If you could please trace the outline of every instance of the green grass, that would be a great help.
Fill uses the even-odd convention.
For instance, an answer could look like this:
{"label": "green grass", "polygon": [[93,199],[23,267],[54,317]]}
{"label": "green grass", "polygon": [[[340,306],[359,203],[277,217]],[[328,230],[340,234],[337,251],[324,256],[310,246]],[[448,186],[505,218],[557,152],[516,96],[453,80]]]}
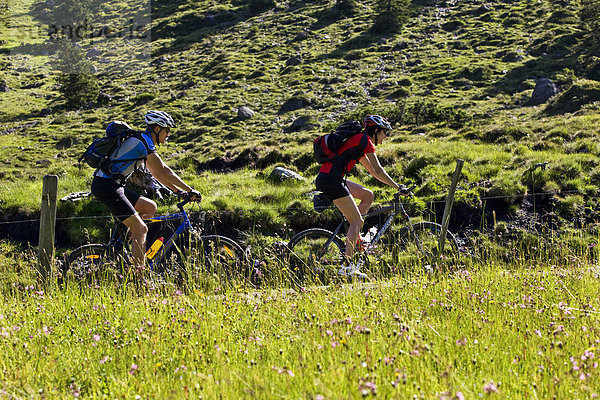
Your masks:
{"label": "green grass", "polygon": [[[362,1],[359,14],[337,19],[330,17],[331,2],[279,2],[275,10],[250,16],[243,2],[194,0],[186,3],[156,2],[152,17],[152,55],[143,44],[128,43],[126,51],[113,51],[107,43],[82,41],[83,51],[96,50],[96,66],[130,65],[124,72],[98,76],[103,91],[113,99],[68,111],[57,90],[52,54],[36,52],[48,47],[33,36],[20,41],[0,23],[0,82],[11,90],[0,95],[0,213],[4,219],[29,219],[38,214],[43,175],[59,175],[59,196],[90,189],[92,169],[75,167],[80,152],[112,119],[124,120],[139,128],[145,109],[165,109],[178,120],[170,142],[159,149],[161,156],[204,196],[202,210],[237,232],[245,245],[251,245],[265,275],[260,292],[207,277],[203,285],[184,292],[167,285],[156,290],[136,289],[132,282],[107,281],[94,288],[69,282],[66,288],[38,286],[35,249],[0,240],[0,398],[217,398],[457,398],[593,398],[600,394],[596,354],[599,342],[597,186],[600,182],[598,85],[578,63],[580,26],[576,17],[580,2],[571,2],[557,13],[555,1],[541,0],[532,11],[530,1],[492,2],[487,12],[472,2],[448,2],[441,8],[424,1],[398,34],[378,36],[370,32],[375,1]],[[454,209],[482,232],[469,232],[469,258],[453,274],[425,276],[416,267],[392,278],[373,267],[367,271],[379,280],[371,285],[343,285],[335,280],[327,289],[283,290],[294,286],[286,266],[277,261],[274,244],[304,228],[323,225],[334,216],[313,213],[308,196],[319,165],[307,161],[312,139],[340,122],[368,113],[394,115],[395,135],[377,151],[384,166],[397,181],[419,184],[410,215],[431,213],[429,202],[444,198],[457,158],[466,160]],[[74,218],[64,229],[72,246],[107,239],[106,227],[95,217],[109,214],[97,201],[84,200],[77,203],[59,203],[58,218]],[[520,216],[523,195],[544,192],[544,224],[535,229],[498,220],[495,215]],[[401,119],[404,104],[421,102],[466,112],[468,122],[429,120],[422,116]],[[45,21],[32,13],[49,6],[29,0],[10,0],[9,23],[27,30]],[[144,7],[125,0],[101,4],[93,17],[115,27]],[[250,148],[256,153],[256,165],[225,173],[202,170],[200,165],[217,157],[231,161]],[[547,105],[526,107],[538,77],[549,77],[560,85],[561,93]],[[307,181],[278,185],[267,178],[271,170],[282,164],[300,172]],[[389,198],[390,191],[358,167],[351,178],[375,190],[377,203]],[[310,116],[316,127],[294,133],[289,127],[300,116]],[[251,120],[237,120],[235,110],[245,104],[257,112]],[[292,97],[305,101],[302,109],[284,112],[280,107]],[[159,215],[175,210],[174,200],[159,204]],[[293,56],[301,56],[303,64],[286,65]],[[217,24],[210,26],[208,14],[216,15]],[[545,161],[547,169],[529,169]],[[149,62],[166,55],[164,64]]]}
{"label": "green grass", "polygon": [[585,398],[597,395],[598,314],[600,307],[596,293],[600,289],[597,270],[573,260],[553,265],[543,262],[513,260],[510,265],[497,262],[476,265],[448,276],[430,277],[411,270],[405,275],[367,285],[335,285],[326,289],[308,288],[305,292],[273,290],[249,292],[233,286],[213,296],[197,291],[185,294],[170,288],[149,292],[113,284],[91,287],[70,286],[45,292],[36,285],[23,282],[3,286],[0,308],[0,337],[4,350],[0,356],[1,396],[61,398],[73,396],[89,397],[150,398],[214,397],[233,398],[361,398],[365,397],[404,398],[415,396],[425,398],[497,396],[504,398]]}

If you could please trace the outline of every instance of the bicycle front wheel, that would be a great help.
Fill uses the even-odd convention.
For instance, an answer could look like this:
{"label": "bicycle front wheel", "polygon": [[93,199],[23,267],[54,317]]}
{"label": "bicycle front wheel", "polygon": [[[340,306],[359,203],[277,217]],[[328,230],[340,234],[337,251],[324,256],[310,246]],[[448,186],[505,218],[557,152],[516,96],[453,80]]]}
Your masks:
{"label": "bicycle front wheel", "polygon": [[344,259],[345,246],[341,239],[336,236],[330,231],[318,228],[313,228],[298,233],[288,242],[290,270],[302,277],[306,274],[315,274],[332,268],[338,270]]}
{"label": "bicycle front wheel", "polygon": [[101,274],[109,272],[109,268],[122,270],[125,260],[122,255],[117,255],[108,245],[100,244],[87,244],[76,249],[67,256],[62,266],[61,281],[70,278],[78,281],[91,280],[97,280]]}
{"label": "bicycle front wheel", "polygon": [[449,231],[447,231],[444,249],[440,255],[438,247],[442,226],[436,223],[428,222],[421,222],[413,225],[414,236],[408,227],[402,229],[398,236],[399,244],[394,250],[396,260],[399,266],[408,267],[412,265],[420,264],[426,268],[432,268],[432,265],[440,263],[450,268],[457,259],[459,254],[459,245],[454,235]]}
{"label": "bicycle front wheel", "polygon": [[182,272],[193,281],[197,280],[195,274],[216,274],[217,276],[236,279],[243,279],[247,278],[245,258],[245,254],[241,246],[231,239],[220,235],[211,235],[203,236],[193,233],[188,238],[185,243],[180,243],[176,250],[178,262],[177,263]]}

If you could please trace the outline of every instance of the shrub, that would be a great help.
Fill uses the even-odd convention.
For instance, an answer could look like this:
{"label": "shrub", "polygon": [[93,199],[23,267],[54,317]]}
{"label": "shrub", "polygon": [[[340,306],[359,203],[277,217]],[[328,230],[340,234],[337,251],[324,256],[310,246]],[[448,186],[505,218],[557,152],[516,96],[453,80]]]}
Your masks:
{"label": "shrub", "polygon": [[356,0],[336,0],[334,8],[341,15],[352,15],[356,12],[357,8]]}
{"label": "shrub", "polygon": [[275,7],[277,5],[276,4],[275,0],[249,0],[248,5],[249,10],[251,14],[257,14],[268,10]]}
{"label": "shrub", "polygon": [[580,14],[581,26],[585,33],[581,49],[583,57],[583,63],[586,67],[587,72],[589,77],[600,81],[600,57],[597,56],[600,54],[600,3],[596,0],[583,0]]}
{"label": "shrub", "polygon": [[377,14],[372,29],[374,32],[383,33],[390,33],[399,31],[409,16],[410,4],[410,0],[378,0],[376,7]]}
{"label": "shrub", "polygon": [[488,66],[467,66],[460,70],[458,74],[458,78],[465,78],[477,82],[482,82],[489,81],[493,77],[493,73],[492,69]]}
{"label": "shrub", "polygon": [[460,127],[473,118],[464,110],[456,109],[452,106],[443,106],[431,101],[427,102],[423,101],[418,101],[414,103],[409,103],[405,101],[400,101],[393,110],[389,111],[387,115],[393,122],[398,123],[420,125],[431,123],[440,123]]}
{"label": "shrub", "polygon": [[133,98],[133,102],[137,104],[144,104],[149,102],[155,99],[156,95],[152,93],[141,93]]}

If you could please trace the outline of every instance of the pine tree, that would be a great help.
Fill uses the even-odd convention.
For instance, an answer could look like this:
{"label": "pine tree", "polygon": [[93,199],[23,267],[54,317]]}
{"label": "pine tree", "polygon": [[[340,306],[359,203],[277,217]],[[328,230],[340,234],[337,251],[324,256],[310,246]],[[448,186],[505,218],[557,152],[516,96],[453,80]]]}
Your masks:
{"label": "pine tree", "polygon": [[91,72],[92,66],[90,62],[86,59],[85,54],[81,48],[71,42],[62,42],[59,48],[58,55],[60,60],[58,66],[60,73],[57,79],[59,86],[59,91],[63,96],[66,106],[71,109],[78,108],[98,97],[99,89],[97,78]]}

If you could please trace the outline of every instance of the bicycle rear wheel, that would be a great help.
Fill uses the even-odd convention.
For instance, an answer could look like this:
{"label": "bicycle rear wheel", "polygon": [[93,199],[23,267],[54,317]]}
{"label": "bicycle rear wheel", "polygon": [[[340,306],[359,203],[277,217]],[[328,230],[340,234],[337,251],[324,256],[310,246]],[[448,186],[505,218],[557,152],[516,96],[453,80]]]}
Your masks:
{"label": "bicycle rear wheel", "polygon": [[126,261],[122,254],[116,254],[113,249],[107,245],[101,244],[87,244],[76,249],[67,256],[63,264],[60,279],[63,281],[70,278],[79,281],[99,279],[102,274],[107,274],[114,270],[122,271]]}
{"label": "bicycle rear wheel", "polygon": [[316,275],[328,269],[338,270],[344,259],[345,246],[341,239],[336,236],[330,231],[318,228],[311,228],[298,233],[288,242],[290,270],[303,279],[306,275]]}
{"label": "bicycle rear wheel", "polygon": [[399,267],[408,267],[416,265],[420,265],[427,269],[432,269],[436,265],[446,268],[452,269],[456,262],[459,255],[459,246],[455,237],[451,232],[447,231],[444,249],[440,255],[438,247],[439,239],[442,230],[442,226],[436,223],[428,222],[421,222],[413,225],[414,233],[414,237],[408,227],[403,228],[398,235],[399,246],[394,246],[394,259]]}

